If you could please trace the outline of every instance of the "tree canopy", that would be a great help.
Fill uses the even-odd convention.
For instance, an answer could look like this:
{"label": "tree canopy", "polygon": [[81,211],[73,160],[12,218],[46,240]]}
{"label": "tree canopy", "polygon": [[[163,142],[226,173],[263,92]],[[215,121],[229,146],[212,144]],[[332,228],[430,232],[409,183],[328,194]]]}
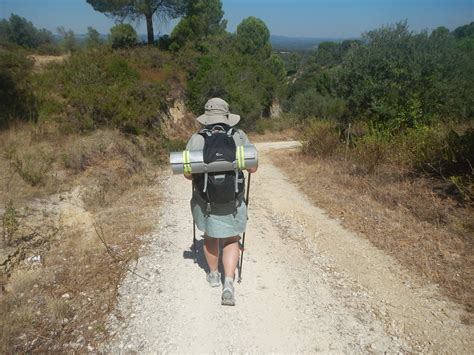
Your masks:
{"label": "tree canopy", "polygon": [[135,30],[131,25],[127,24],[117,24],[110,29],[110,33],[109,40],[111,44],[113,49],[120,48],[125,48],[134,46],[137,42],[137,34]]}
{"label": "tree canopy", "polygon": [[[196,68],[191,71],[188,86],[188,94],[190,107],[198,113],[201,109],[209,97],[218,96],[231,102],[233,110],[242,114],[242,125],[249,127],[253,126],[261,116],[268,116],[270,107],[275,99],[280,99],[284,94],[285,79],[286,75],[283,61],[275,54],[271,54],[271,46],[269,42],[269,31],[262,20],[255,18],[247,18],[240,24],[236,35],[227,33],[209,39],[204,51],[195,57],[195,62],[188,66]],[[182,55],[188,57],[189,46],[182,49]]]}
{"label": "tree canopy", "polygon": [[100,33],[94,28],[89,26],[88,28],[86,40],[85,45],[86,43],[86,47],[91,48],[95,48],[99,47],[102,43],[103,42],[101,38],[100,37]]}
{"label": "tree canopy", "polygon": [[139,20],[143,17],[145,17],[147,28],[147,34],[148,44],[154,44],[154,39],[153,18],[164,20],[176,18],[185,13],[187,1],[185,0],[86,0],[94,9],[107,15],[121,20],[128,19],[134,21]]}
{"label": "tree canopy", "polygon": [[270,33],[266,25],[262,20],[255,17],[248,17],[239,24],[237,28],[236,43],[239,50],[244,54],[255,55],[265,59],[269,57],[271,52]]}
{"label": "tree canopy", "polygon": [[185,17],[181,20],[172,32],[171,37],[177,48],[189,41],[193,41],[197,42],[204,38],[208,38],[210,36],[222,34],[225,32],[227,21],[223,19],[224,12],[222,9],[222,4],[221,0],[189,0]]}
{"label": "tree canopy", "polygon": [[45,45],[49,45],[53,43],[53,36],[51,32],[45,29],[37,29],[29,20],[12,13],[9,19],[0,20],[0,40],[7,42],[14,43],[22,47],[35,49]]}
{"label": "tree canopy", "polygon": [[446,28],[440,27],[429,33],[425,31],[418,33],[411,31],[405,21],[391,26],[386,26],[367,32],[360,41],[345,41],[341,43],[323,43],[309,56],[304,68],[289,89],[289,108],[302,111],[307,115],[320,115],[323,111],[313,104],[319,100],[322,107],[335,98],[344,100],[347,110],[343,115],[337,115],[341,119],[368,121],[395,130],[427,124],[442,119],[469,119],[474,115],[473,87],[470,79],[474,73],[474,49],[469,25],[463,26],[451,32]]}

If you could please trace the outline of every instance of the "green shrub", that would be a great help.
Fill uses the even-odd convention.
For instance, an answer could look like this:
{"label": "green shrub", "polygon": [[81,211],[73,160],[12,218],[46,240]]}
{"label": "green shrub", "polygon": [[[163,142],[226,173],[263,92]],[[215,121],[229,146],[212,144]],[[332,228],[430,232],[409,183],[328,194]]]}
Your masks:
{"label": "green shrub", "polygon": [[118,56],[112,56],[108,57],[105,63],[105,68],[106,77],[112,80],[124,83],[132,82],[139,79],[139,74],[136,70],[131,67],[125,59]]}
{"label": "green shrub", "polygon": [[1,46],[0,48],[0,128],[5,128],[11,122],[17,119],[36,121],[37,117],[37,102],[30,83],[31,71],[33,65],[32,61],[27,58],[25,53],[21,50],[7,49]]}
{"label": "green shrub", "polygon": [[308,155],[326,158],[332,157],[338,153],[342,147],[339,138],[339,130],[336,122],[329,120],[313,120],[304,128],[303,135],[303,153]]}
{"label": "green shrub", "polygon": [[6,245],[10,245],[19,227],[17,212],[12,200],[9,200],[5,207],[5,211],[2,217],[3,239]]}
{"label": "green shrub", "polygon": [[58,33],[61,37],[60,46],[65,53],[70,53],[78,51],[80,47],[78,43],[77,42],[76,37],[73,31],[69,29],[70,30],[67,30],[63,27],[58,27],[57,30]]}
{"label": "green shrub", "polygon": [[391,152],[392,152],[391,137],[387,130],[376,129],[372,129],[369,134],[363,136],[357,139],[355,148],[352,151],[352,157],[356,164],[356,171],[363,174],[373,174],[377,172],[380,166],[388,162]]}
{"label": "green shrub", "polygon": [[474,173],[472,162],[472,158],[474,155],[474,129],[470,128],[461,133],[456,132],[452,129],[440,125],[431,127],[423,126],[407,130],[394,138],[393,151],[392,153],[397,164],[418,173],[429,174],[442,179],[446,182],[450,183],[455,193],[464,201],[471,201],[474,197],[474,183],[472,177]]}
{"label": "green shrub", "polygon": [[286,129],[292,128],[296,128],[298,124],[297,120],[296,120],[294,115],[282,114],[282,116],[277,118],[271,118],[265,117],[258,119],[255,123],[253,127],[249,127],[259,134],[263,134],[266,132],[280,132]]}
{"label": "green shrub", "polygon": [[443,151],[444,159],[446,162],[445,170],[448,170],[452,174],[474,175],[474,128],[470,128],[461,134],[460,134],[453,130],[450,130],[446,138],[446,144]]}
{"label": "green shrub", "polygon": [[117,24],[110,29],[110,33],[109,40],[111,44],[112,48],[116,49],[119,48],[127,48],[135,46],[137,43],[137,34],[134,28],[129,24]]}
{"label": "green shrub", "polygon": [[345,101],[342,99],[329,96],[324,96],[320,94],[315,90],[311,90],[297,94],[294,100],[294,112],[302,117],[304,120],[310,117],[315,117],[323,119],[340,120],[343,118],[347,110]]}
{"label": "green shrub", "polygon": [[186,147],[186,141],[179,139],[166,139],[164,143],[164,147],[169,151],[167,152],[179,151],[184,150]]}
{"label": "green shrub", "polygon": [[432,127],[424,126],[420,126],[415,128],[409,128],[393,137],[391,159],[395,165],[399,166],[411,171],[422,171],[433,170],[427,166],[431,164],[437,165],[445,142],[442,136],[438,130]]}
{"label": "green shrub", "polygon": [[[42,95],[42,102],[46,104],[42,109],[41,114],[47,120],[49,114],[61,119],[68,131],[88,131],[100,127],[116,127],[127,133],[137,134],[157,124],[160,114],[165,108],[167,90],[166,83],[158,82],[148,82],[141,80],[139,72],[132,64],[125,51],[114,51],[105,48],[93,50],[86,50],[74,54],[62,65],[49,67],[37,81],[38,91],[49,93]],[[61,106],[62,112],[57,111]]]}
{"label": "green shrub", "polygon": [[254,131],[259,134],[263,135],[266,131],[269,131],[273,129],[272,123],[270,119],[263,119],[263,118],[256,121],[255,126]]}

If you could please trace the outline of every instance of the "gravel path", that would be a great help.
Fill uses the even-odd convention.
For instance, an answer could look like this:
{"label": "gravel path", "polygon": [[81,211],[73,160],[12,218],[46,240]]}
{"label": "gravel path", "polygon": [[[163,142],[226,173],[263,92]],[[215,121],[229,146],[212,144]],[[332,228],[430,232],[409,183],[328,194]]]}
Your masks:
{"label": "gravel path", "polygon": [[242,284],[236,284],[236,307],[220,306],[220,288],[209,288],[205,278],[206,265],[201,252],[195,264],[190,248],[192,241],[192,222],[189,209],[190,183],[181,176],[168,176],[163,183],[164,205],[156,214],[160,224],[146,245],[133,273],[129,274],[120,287],[119,306],[110,319],[109,328],[113,337],[103,350],[108,352],[173,353],[267,353],[272,352],[295,353],[392,353],[425,352],[468,353],[473,349],[473,329],[460,323],[460,308],[440,296],[435,288],[424,285],[388,256],[326,216],[324,212],[311,204],[306,198],[271,162],[271,154],[278,154],[278,149],[298,146],[295,142],[258,143],[261,155],[259,171],[252,177],[250,212]]}

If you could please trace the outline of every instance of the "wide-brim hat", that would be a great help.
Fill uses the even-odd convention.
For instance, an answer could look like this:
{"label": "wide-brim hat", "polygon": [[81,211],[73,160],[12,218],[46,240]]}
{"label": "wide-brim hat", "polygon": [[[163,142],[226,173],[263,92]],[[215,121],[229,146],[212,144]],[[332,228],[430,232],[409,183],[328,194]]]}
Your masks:
{"label": "wide-brim hat", "polygon": [[229,126],[235,126],[240,120],[240,115],[230,113],[229,108],[229,104],[222,99],[218,98],[213,98],[208,100],[205,106],[205,113],[197,118],[197,121],[204,125],[211,125],[221,123],[225,124]]}

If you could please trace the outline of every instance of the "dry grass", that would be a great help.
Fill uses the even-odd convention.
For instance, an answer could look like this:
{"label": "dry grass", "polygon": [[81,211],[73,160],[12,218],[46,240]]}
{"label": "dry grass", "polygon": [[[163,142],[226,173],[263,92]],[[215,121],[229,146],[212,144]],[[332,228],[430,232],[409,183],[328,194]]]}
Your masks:
{"label": "dry grass", "polygon": [[[12,162],[11,153],[0,156],[0,208],[12,201],[16,210],[18,227],[10,246],[0,243],[0,314],[0,353],[33,352],[86,352],[107,338],[105,321],[116,300],[118,284],[132,261],[137,258],[143,235],[149,233],[153,228],[156,209],[159,203],[159,192],[156,188],[156,168],[150,165],[144,155],[146,148],[139,142],[133,143],[117,131],[99,131],[87,136],[70,135],[65,137],[56,127],[33,127],[25,125],[0,133],[0,147],[4,153],[13,147],[18,158],[40,151],[39,146],[50,151],[50,169],[42,174],[42,184],[33,184],[20,173]],[[38,153],[33,160],[23,160],[27,169],[41,162],[42,156]],[[100,231],[102,240],[98,237],[95,228]],[[6,210],[0,209],[0,217]]]}
{"label": "dry grass", "polygon": [[273,131],[267,130],[262,134],[252,132],[248,134],[249,138],[252,143],[266,142],[279,141],[290,141],[298,139],[300,134],[298,130],[294,128],[289,128],[279,131]]}
{"label": "dry grass", "polygon": [[28,57],[34,61],[35,69],[35,70],[40,71],[46,66],[52,63],[61,63],[68,58],[68,55],[45,55],[33,54]]}
{"label": "dry grass", "polygon": [[331,217],[340,219],[344,225],[370,240],[373,244],[397,258],[402,264],[423,275],[430,281],[440,285],[447,295],[464,305],[468,313],[463,321],[472,322],[474,307],[474,242],[471,235],[474,229],[473,209],[469,206],[461,206],[454,200],[440,196],[433,192],[435,182],[424,178],[412,179],[380,174],[376,175],[359,175],[351,174],[351,166],[341,161],[305,157],[298,153],[284,153],[275,158],[276,163],[286,172],[317,205],[327,210]]}

